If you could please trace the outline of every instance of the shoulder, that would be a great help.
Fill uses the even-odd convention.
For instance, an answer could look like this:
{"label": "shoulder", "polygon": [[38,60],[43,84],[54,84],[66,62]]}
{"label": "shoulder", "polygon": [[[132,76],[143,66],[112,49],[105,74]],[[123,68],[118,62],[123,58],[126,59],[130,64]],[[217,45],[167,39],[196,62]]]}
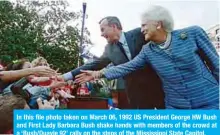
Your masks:
{"label": "shoulder", "polygon": [[139,27],[134,29],[133,29],[129,31],[125,32],[126,37],[132,37],[134,41],[135,41],[137,46],[144,46],[142,45],[146,44],[146,42],[144,36],[141,31],[141,28]]}
{"label": "shoulder", "polygon": [[125,31],[126,34],[139,35],[141,34],[141,28],[139,27],[134,29],[133,29],[126,32]]}
{"label": "shoulder", "polygon": [[203,33],[204,32],[203,28],[202,28],[199,26],[193,25],[195,26],[191,26],[181,29],[174,30],[173,33],[177,34],[186,33],[190,34],[191,36],[191,34],[194,35],[199,33]]}
{"label": "shoulder", "polygon": [[105,45],[104,52],[108,51],[111,47],[112,45],[108,43],[108,44]]}

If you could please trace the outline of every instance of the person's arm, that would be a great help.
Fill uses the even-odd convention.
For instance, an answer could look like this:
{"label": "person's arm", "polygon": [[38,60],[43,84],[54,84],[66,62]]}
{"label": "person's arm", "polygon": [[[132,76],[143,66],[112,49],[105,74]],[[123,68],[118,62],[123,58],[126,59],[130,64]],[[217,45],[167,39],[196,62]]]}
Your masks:
{"label": "person's arm", "polygon": [[124,76],[138,69],[142,68],[146,64],[148,60],[147,61],[147,56],[145,54],[146,45],[145,47],[143,47],[140,53],[132,60],[126,63],[116,66],[112,66],[99,71],[93,71],[85,70],[81,71],[82,73],[76,76],[76,81],[82,84],[83,83],[96,79],[98,79],[102,77],[104,77],[111,80],[114,79],[116,79]]}
{"label": "person's arm", "polygon": [[211,71],[213,75],[216,79],[218,82],[219,80],[219,56],[215,48],[214,49],[214,45],[211,42],[206,33],[203,29],[197,26],[197,27],[194,28],[196,29],[195,32],[197,45],[203,52],[208,59],[210,63],[208,63]]}
{"label": "person's arm", "polygon": [[23,77],[25,77],[29,75],[33,75],[36,74],[34,75],[45,76],[51,76],[56,74],[56,72],[48,67],[38,66],[40,67],[30,68],[20,70],[8,71],[1,71],[0,74],[0,79],[5,82],[18,80]]}
{"label": "person's arm", "polygon": [[61,81],[54,80],[56,81],[52,81],[52,83],[48,86],[44,86],[49,88],[51,89],[58,88],[68,85],[67,84],[67,82]]}
{"label": "person's arm", "polygon": [[45,82],[50,80],[50,77],[42,77],[32,76],[28,76],[28,79],[30,83],[38,83]]}
{"label": "person's arm", "polygon": [[85,64],[82,66],[73,70],[62,75],[62,77],[65,81],[70,80],[74,80],[76,75],[80,74],[81,72],[81,70],[99,70],[105,67],[111,62],[107,55],[107,50],[106,48],[108,47],[106,47],[104,52],[102,56],[98,59],[93,61],[93,62]]}
{"label": "person's arm", "polygon": [[117,79],[118,78],[123,77],[128,74],[139,69],[144,67],[144,66],[147,62],[147,56],[145,54],[145,47],[143,47],[140,53],[132,60],[126,63],[118,65],[119,66],[113,66],[107,69],[104,69],[103,72],[104,77],[111,80],[113,79]]}

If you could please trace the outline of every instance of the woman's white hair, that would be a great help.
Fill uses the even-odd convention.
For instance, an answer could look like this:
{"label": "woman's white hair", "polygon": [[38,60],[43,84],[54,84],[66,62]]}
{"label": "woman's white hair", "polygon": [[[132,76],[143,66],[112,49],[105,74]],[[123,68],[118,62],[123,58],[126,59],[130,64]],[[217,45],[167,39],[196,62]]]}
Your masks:
{"label": "woman's white hair", "polygon": [[161,21],[164,29],[165,29],[165,31],[169,32],[173,31],[174,23],[173,18],[169,11],[165,8],[161,6],[155,5],[154,6],[150,6],[145,12],[144,11],[141,17],[142,20],[158,21]]}

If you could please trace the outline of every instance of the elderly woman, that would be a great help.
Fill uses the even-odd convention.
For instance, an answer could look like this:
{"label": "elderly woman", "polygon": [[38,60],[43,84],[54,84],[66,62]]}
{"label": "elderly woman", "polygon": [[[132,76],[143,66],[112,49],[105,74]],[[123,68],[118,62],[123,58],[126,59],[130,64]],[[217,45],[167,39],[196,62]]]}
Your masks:
{"label": "elderly woman", "polygon": [[193,26],[178,30],[173,30],[173,20],[168,10],[160,6],[153,6],[144,12],[141,18],[142,26],[142,32],[145,36],[145,40],[149,40],[150,42],[144,46],[138,56],[131,61],[123,64],[100,71],[81,71],[85,73],[77,76],[80,83],[104,76],[108,79],[115,79],[126,75],[136,70],[141,68],[146,64],[150,64],[155,70],[163,82],[163,86],[165,94],[166,109],[219,109],[219,57],[214,47],[203,29],[197,26]]}

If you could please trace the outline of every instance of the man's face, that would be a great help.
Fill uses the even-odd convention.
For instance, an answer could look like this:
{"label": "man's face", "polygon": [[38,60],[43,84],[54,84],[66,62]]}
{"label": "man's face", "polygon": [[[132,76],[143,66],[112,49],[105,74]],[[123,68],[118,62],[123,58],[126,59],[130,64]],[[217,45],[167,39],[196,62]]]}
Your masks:
{"label": "man's face", "polygon": [[119,39],[118,37],[117,39],[117,34],[116,29],[117,29],[115,25],[110,26],[109,24],[108,26],[108,23],[106,19],[104,20],[100,23],[101,36],[102,36],[106,39],[108,43],[113,43],[118,41]]}
{"label": "man's face", "polygon": [[157,32],[158,23],[155,21],[150,21],[143,19],[142,18],[141,24],[142,22],[141,27],[141,32],[144,34],[146,42],[147,41],[153,41],[153,40],[155,36],[156,30]]}

